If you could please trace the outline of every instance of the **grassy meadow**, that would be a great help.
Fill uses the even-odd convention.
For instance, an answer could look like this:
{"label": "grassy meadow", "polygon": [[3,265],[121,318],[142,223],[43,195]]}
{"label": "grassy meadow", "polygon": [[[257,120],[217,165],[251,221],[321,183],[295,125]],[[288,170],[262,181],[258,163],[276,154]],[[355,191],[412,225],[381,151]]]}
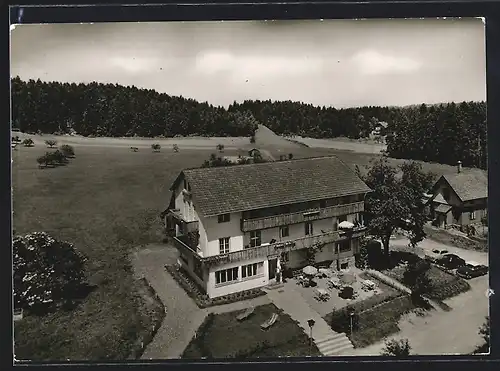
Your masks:
{"label": "grassy meadow", "polygon": [[[70,241],[88,257],[88,280],[96,287],[79,307],[67,312],[61,311],[41,317],[29,315],[15,325],[15,352],[17,360],[118,360],[127,358],[143,332],[152,326],[152,311],[157,310],[144,295],[145,290],[134,277],[129,260],[131,250],[144,244],[161,241],[163,235],[158,214],[168,206],[170,197],[169,186],[182,169],[200,166],[216,149],[212,148],[186,149],[181,147],[177,154],[170,148],[163,148],[160,153],[153,153],[149,147],[133,153],[128,146],[98,145],[74,145],[76,156],[68,165],[56,168],[38,169],[36,158],[47,151],[44,144],[38,144],[32,148],[19,147],[12,151],[13,207],[13,224],[16,235],[43,230],[58,239]],[[296,145],[292,147],[288,141],[282,149],[271,143],[265,147],[275,158],[292,153],[296,158],[336,154],[351,167],[368,165],[373,155],[327,148],[308,148]],[[455,170],[451,166],[428,164],[425,169],[440,173]],[[226,149],[223,155],[237,155],[237,149]],[[395,164],[403,161],[394,160]]]}
{"label": "grassy meadow", "polygon": [[35,159],[46,151],[44,147],[39,146],[32,148],[19,148],[12,152],[13,204],[14,211],[13,222],[15,234],[23,234],[44,230],[56,238],[71,242],[88,257],[88,275],[90,282],[97,287],[78,308],[69,312],[58,312],[41,317],[27,316],[15,325],[15,353],[17,359],[46,360],[84,360],[125,359],[132,349],[133,344],[143,328],[150,328],[149,303],[138,294],[143,290],[133,276],[128,256],[132,248],[151,242],[158,242],[163,238],[158,214],[169,204],[169,185],[183,168],[199,166],[213,151],[199,150],[182,150],[177,154],[171,150],[153,154],[150,148],[134,153],[127,148],[83,147],[75,146],[76,158],[64,167],[38,169]]}

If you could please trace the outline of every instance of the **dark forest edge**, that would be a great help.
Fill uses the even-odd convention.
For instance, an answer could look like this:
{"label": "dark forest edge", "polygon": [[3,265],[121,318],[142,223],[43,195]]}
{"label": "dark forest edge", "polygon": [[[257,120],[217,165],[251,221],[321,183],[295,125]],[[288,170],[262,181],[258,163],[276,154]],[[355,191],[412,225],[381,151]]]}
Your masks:
{"label": "dark forest edge", "polygon": [[13,127],[27,133],[63,134],[72,133],[88,137],[134,137],[221,136],[230,137],[253,136],[258,124],[264,125],[279,135],[318,138],[346,137],[353,139],[367,138],[377,128],[381,129],[380,135],[385,136],[388,156],[393,157],[454,165],[459,159],[464,166],[487,168],[486,102],[467,102],[430,105],[423,104],[404,107],[383,107],[371,106],[337,109],[333,107],[320,107],[299,102],[285,101],[258,100],[232,104],[226,108],[182,97],[172,96],[149,89],[92,82],[88,84],[45,82],[38,80],[23,81],[18,77],[11,79]]}

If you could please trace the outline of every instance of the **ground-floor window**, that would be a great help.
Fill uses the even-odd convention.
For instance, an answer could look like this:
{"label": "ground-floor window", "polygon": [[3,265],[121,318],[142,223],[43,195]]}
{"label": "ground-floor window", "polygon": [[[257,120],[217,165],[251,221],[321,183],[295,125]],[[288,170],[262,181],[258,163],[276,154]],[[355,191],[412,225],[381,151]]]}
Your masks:
{"label": "ground-floor window", "polygon": [[262,272],[263,263],[259,263],[255,263],[247,265],[242,266],[242,278],[253,277],[251,276],[256,276]]}
{"label": "ground-floor window", "polygon": [[216,284],[219,284],[227,282],[237,281],[238,279],[238,266],[233,268],[217,271],[215,272],[216,282]]}
{"label": "ground-floor window", "polygon": [[470,214],[470,220],[475,220],[476,214],[475,216],[475,211],[471,211]]}

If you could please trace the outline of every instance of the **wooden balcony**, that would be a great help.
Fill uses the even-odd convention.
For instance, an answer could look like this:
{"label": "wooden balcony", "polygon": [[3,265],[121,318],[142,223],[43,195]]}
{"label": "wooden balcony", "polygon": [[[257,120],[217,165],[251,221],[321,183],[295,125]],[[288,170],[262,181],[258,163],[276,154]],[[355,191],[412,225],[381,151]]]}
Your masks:
{"label": "wooden balcony", "polygon": [[241,230],[245,232],[270,228],[281,226],[294,224],[321,219],[357,213],[364,211],[364,201],[359,202],[334,206],[318,209],[266,217],[251,219],[241,219]]}
{"label": "wooden balcony", "polygon": [[[310,236],[306,236],[295,240],[262,245],[215,256],[203,257],[196,252],[196,247],[189,245],[187,240],[181,236],[174,238],[175,244],[178,249],[183,252],[194,257],[207,265],[214,266],[235,262],[244,261],[260,258],[265,259],[269,257],[276,256],[284,252],[299,250],[312,247],[319,245],[337,242],[360,237],[365,233],[366,227],[361,227],[347,232],[341,231],[332,231],[318,235]],[[342,256],[352,256],[352,251],[339,253]]]}
{"label": "wooden balcony", "polygon": [[198,221],[189,221],[185,220],[178,209],[169,209],[166,215],[167,218],[171,218],[174,222],[174,223],[179,225],[182,232],[184,234],[191,232],[194,232],[199,230]]}

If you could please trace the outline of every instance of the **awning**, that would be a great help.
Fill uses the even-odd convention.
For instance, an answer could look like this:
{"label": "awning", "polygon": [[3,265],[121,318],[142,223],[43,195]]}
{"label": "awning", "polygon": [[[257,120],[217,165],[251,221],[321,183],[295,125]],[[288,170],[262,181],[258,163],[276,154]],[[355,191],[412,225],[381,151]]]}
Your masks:
{"label": "awning", "polygon": [[451,210],[452,206],[443,204],[440,204],[434,208],[435,212],[446,214],[447,213]]}

